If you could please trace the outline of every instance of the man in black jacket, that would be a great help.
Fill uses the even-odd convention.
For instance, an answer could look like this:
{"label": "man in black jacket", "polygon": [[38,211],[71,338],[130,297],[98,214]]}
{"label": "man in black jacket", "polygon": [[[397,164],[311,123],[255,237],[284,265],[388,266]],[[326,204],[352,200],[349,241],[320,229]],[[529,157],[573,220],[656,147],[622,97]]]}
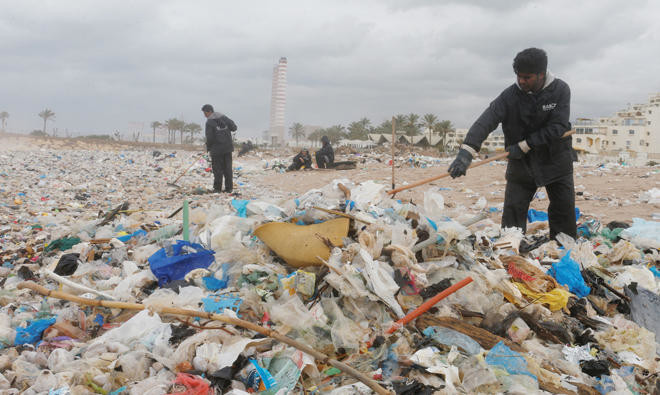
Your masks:
{"label": "man in black jacket", "polygon": [[292,163],[286,171],[296,171],[302,168],[309,169],[312,165],[312,159],[308,149],[304,148],[293,158]]}
{"label": "man in black jacket", "polygon": [[548,207],[550,235],[553,239],[561,232],[576,238],[576,228],[573,168],[574,154],[571,137],[562,138],[563,134],[572,128],[569,121],[570,109],[570,87],[547,71],[547,55],[542,49],[528,48],[517,54],[514,60],[513,67],[518,81],[503,91],[481,115],[469,130],[454,161],[447,170],[453,178],[464,175],[472,160],[489,134],[501,123],[504,134],[506,150],[509,154],[506,175],[507,181],[501,227],[519,227],[525,232],[529,205],[538,187],[545,186],[550,202]]}
{"label": "man in black jacket", "polygon": [[321,139],[322,144],[322,148],[315,153],[315,156],[318,168],[326,168],[334,163],[334,152],[328,137],[324,135]]}
{"label": "man in black jacket", "polygon": [[218,112],[214,112],[213,107],[209,104],[205,104],[202,108],[204,115],[207,119],[205,128],[206,144],[206,149],[210,153],[214,178],[214,182],[213,186],[214,192],[222,192],[223,176],[225,188],[224,192],[231,193],[233,189],[232,168],[232,155],[233,149],[232,132],[237,130],[235,123],[228,117]]}

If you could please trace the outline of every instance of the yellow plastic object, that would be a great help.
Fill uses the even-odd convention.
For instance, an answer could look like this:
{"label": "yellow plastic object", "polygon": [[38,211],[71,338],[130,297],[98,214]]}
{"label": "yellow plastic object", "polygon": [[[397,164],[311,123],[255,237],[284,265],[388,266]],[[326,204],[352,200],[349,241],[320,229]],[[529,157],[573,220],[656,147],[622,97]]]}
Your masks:
{"label": "yellow plastic object", "polygon": [[255,229],[254,234],[281,258],[290,265],[294,267],[302,267],[314,265],[321,265],[322,263],[317,257],[328,260],[332,249],[326,245],[322,239],[327,239],[335,246],[343,246],[342,238],[347,236],[350,222],[349,218],[337,218],[322,223],[309,225],[298,225],[281,222],[273,222],[262,225]]}
{"label": "yellow plastic object", "polygon": [[531,290],[523,283],[514,282],[523,295],[535,303],[544,304],[552,311],[556,311],[562,309],[566,306],[571,293],[560,287],[555,288],[548,292],[542,293],[538,293]]}

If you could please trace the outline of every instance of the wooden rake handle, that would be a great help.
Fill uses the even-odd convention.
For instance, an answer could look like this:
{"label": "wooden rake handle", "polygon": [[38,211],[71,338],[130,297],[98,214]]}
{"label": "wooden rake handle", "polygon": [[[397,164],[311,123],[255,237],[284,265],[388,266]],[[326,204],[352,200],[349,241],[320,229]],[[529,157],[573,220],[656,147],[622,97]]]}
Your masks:
{"label": "wooden rake handle", "polygon": [[[387,194],[393,195],[401,191],[409,189],[432,182],[436,180],[448,177],[450,174],[448,171],[439,175],[424,179],[414,183],[388,191]],[[478,162],[473,162],[468,168],[470,169],[476,167],[481,166],[494,161],[504,159],[508,157],[509,152],[505,152]]]}
{"label": "wooden rake handle", "polygon": [[[451,173],[446,172],[439,175],[424,179],[414,183],[401,187],[387,191],[388,194],[393,195],[401,191],[409,189],[432,182],[436,180],[448,177]],[[470,169],[476,167],[481,166],[494,161],[506,159],[509,153],[505,152],[478,162],[474,162],[467,168]],[[565,138],[575,133],[571,130],[563,134],[561,138]]]}

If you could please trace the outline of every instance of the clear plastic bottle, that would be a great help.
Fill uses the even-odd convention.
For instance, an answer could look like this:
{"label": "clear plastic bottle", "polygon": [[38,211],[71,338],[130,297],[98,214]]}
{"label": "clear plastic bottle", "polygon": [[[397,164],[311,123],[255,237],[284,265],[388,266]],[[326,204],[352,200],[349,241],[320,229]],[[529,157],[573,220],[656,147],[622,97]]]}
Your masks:
{"label": "clear plastic bottle", "polygon": [[158,229],[153,231],[148,234],[148,238],[149,242],[154,242],[173,237],[174,235],[178,234],[181,230],[181,224],[171,224]]}

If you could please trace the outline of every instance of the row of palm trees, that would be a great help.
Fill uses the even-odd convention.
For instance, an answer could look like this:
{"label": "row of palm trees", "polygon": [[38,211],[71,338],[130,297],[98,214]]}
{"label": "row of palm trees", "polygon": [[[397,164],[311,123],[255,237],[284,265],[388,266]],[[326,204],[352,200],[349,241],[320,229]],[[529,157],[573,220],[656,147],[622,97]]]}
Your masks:
{"label": "row of palm trees", "polygon": [[167,131],[167,143],[172,144],[176,144],[176,131],[180,132],[180,144],[183,144],[184,140],[184,134],[189,134],[186,138],[186,142],[191,143],[194,141],[194,136],[202,131],[202,127],[196,123],[187,123],[176,118],[171,118],[163,122],[157,121],[153,121],[150,125],[153,131],[153,135],[152,139],[155,144],[156,140],[156,131],[164,127]]}
{"label": "row of palm trees", "polygon": [[[296,146],[301,138],[305,138],[316,143],[322,136],[326,135],[332,143],[336,143],[341,139],[346,138],[354,140],[367,140],[369,134],[388,134],[392,132],[392,119],[387,119],[377,126],[372,126],[371,121],[365,117],[357,121],[352,122],[346,127],[340,124],[331,126],[327,128],[318,129],[308,134],[305,134],[305,128],[301,123],[297,122],[293,123],[289,129],[289,133],[292,138],[296,140]],[[441,149],[444,150],[446,146],[447,134],[455,130],[450,120],[441,120],[435,115],[430,113],[426,114],[421,117],[417,114],[411,113],[407,115],[399,114],[393,117],[395,124],[397,133],[403,132],[408,136],[416,136],[421,134],[423,130],[428,131],[428,140],[431,141],[431,136],[435,134],[441,136]]]}
{"label": "row of palm trees", "polygon": [[[46,136],[46,127],[47,121],[55,117],[55,113],[50,109],[46,108],[37,115],[44,120],[44,125],[42,130],[42,134]],[[9,112],[3,111],[0,114],[0,119],[3,132],[6,130],[6,126],[7,120],[10,116]]]}
{"label": "row of palm trees", "polygon": [[[176,118],[171,118],[163,122],[155,121],[150,124],[153,130],[153,142],[156,143],[156,130],[165,127],[168,133],[167,142],[172,144],[176,143],[176,131],[180,132],[180,143],[183,143],[184,139],[184,134],[189,134],[185,141],[192,142],[196,134],[202,131],[202,127],[196,123],[187,123]],[[43,119],[43,129],[39,134],[47,137],[46,129],[48,121],[54,119],[56,114],[50,109],[46,108],[37,115]],[[0,119],[3,132],[6,128],[7,120],[10,116],[8,112],[2,111],[0,114]]]}

